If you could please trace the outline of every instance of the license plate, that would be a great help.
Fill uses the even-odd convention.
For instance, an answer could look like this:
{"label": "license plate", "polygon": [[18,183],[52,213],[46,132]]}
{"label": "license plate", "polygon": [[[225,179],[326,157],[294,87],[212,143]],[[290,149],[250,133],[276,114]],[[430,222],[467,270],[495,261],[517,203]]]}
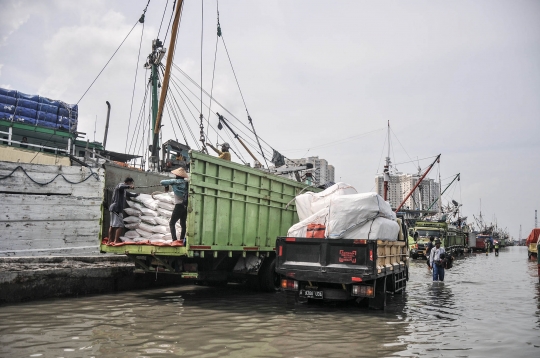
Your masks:
{"label": "license plate", "polygon": [[309,290],[300,290],[299,294],[300,296],[300,297],[316,299],[323,299],[323,291],[315,290],[311,290],[307,289]]}

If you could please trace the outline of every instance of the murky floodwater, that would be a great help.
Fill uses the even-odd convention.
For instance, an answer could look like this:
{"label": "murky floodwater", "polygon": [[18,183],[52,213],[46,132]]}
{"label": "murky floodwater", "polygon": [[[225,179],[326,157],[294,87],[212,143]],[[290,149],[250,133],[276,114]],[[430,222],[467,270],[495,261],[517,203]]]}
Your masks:
{"label": "murky floodwater", "polygon": [[456,261],[454,267],[447,272],[446,282],[433,284],[424,262],[416,261],[411,264],[411,277],[405,295],[391,298],[385,312],[360,309],[348,305],[308,304],[290,306],[282,294],[253,293],[239,286],[231,285],[225,288],[192,286],[77,298],[61,299],[0,306],[0,357],[168,357],[172,356],[195,357],[376,357],[399,356],[456,357],[540,357],[540,293],[535,262],[527,262],[526,247],[513,247],[502,250],[500,256],[473,255]]}

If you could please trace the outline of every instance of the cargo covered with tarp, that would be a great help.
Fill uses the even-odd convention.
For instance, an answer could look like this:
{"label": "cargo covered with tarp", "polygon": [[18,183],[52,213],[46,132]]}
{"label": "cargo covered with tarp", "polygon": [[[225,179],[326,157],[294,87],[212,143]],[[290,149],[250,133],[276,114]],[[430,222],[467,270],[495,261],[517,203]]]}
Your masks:
{"label": "cargo covered with tarp", "polygon": [[[374,192],[357,194],[353,187],[344,183],[338,183],[318,194],[309,193],[300,195],[296,198],[297,211],[300,217],[310,213],[312,214],[291,227],[288,231],[287,236],[292,237],[323,237],[329,239],[360,239],[375,240],[379,239],[396,240],[399,232],[399,225],[396,221],[396,217],[389,204],[380,196]],[[320,230],[325,229],[324,235],[319,233],[315,234],[314,230]]]}
{"label": "cargo covered with tarp", "polygon": [[15,90],[0,88],[0,120],[3,120],[41,127],[72,132],[76,132],[78,121],[78,108],[77,104],[69,104],[59,100],[54,100],[36,95],[29,95]]}

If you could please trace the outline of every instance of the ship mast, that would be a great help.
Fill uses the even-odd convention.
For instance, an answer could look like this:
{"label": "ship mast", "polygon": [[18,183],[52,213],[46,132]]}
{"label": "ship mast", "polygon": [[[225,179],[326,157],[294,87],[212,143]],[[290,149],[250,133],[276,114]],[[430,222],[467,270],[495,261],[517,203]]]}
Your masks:
{"label": "ship mast", "polygon": [[387,201],[389,200],[388,197],[389,186],[390,176],[389,170],[391,161],[390,160],[390,130],[389,119],[388,121],[388,127],[387,131],[388,139],[388,153],[386,159],[386,163],[384,167],[384,196],[384,200]]}
{"label": "ship mast", "polygon": [[[159,168],[159,136],[161,129],[161,121],[163,114],[164,107],[169,84],[171,67],[174,55],[176,41],[178,28],[179,26],[183,1],[179,0],[176,5],[173,24],[172,26],[170,44],[166,62],[165,71],[161,85],[161,93],[159,97],[159,106],[157,103],[157,73],[160,62],[153,61],[152,66],[152,96],[153,138],[151,150],[152,153],[150,162],[153,170],[158,172]],[[160,42],[157,38],[155,41]],[[162,53],[164,54],[164,49]]]}

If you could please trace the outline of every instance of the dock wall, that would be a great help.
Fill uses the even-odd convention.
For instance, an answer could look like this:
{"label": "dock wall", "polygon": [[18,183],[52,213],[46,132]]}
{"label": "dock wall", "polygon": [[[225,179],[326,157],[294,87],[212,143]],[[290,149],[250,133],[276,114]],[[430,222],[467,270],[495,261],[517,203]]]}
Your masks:
{"label": "dock wall", "polygon": [[101,255],[103,256],[79,257],[8,257],[0,258],[0,304],[12,303],[50,298],[69,297],[93,294],[100,294],[151,288],[168,286],[181,284],[180,278],[175,275],[157,274],[144,274],[134,273],[134,265],[124,256]]}

